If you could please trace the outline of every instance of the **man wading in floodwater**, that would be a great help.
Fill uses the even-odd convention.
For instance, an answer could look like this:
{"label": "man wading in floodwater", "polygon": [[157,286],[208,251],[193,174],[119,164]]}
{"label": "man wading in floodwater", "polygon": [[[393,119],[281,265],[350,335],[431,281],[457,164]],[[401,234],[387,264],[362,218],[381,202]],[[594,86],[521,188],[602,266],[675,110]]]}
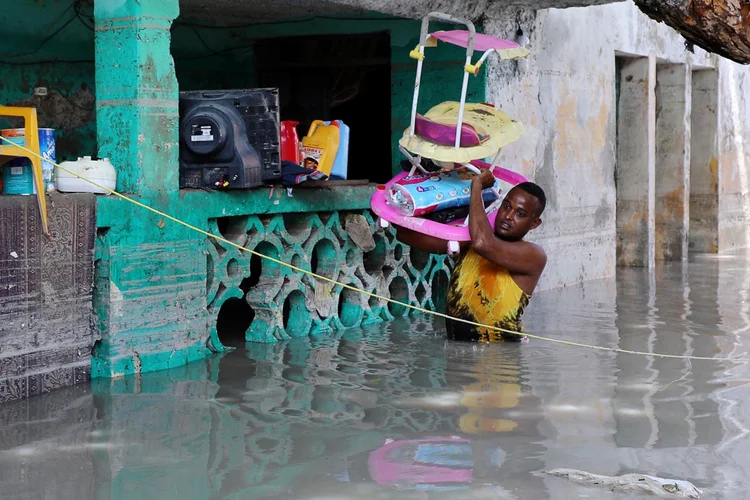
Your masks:
{"label": "man wading in floodwater", "polygon": [[[546,193],[537,185],[530,182],[521,183],[509,191],[497,213],[494,232],[485,214],[482,191],[493,186],[495,177],[486,169],[473,178],[469,214],[470,242],[461,243],[461,254],[451,275],[447,300],[447,315],[516,332],[522,332],[522,316],[547,262],[546,254],[540,246],[523,240],[527,233],[541,224],[540,217],[546,206]],[[456,340],[488,342],[503,340],[522,340],[519,336],[446,319],[448,338]],[[446,253],[447,241],[397,226],[397,239],[413,248],[432,253]]]}

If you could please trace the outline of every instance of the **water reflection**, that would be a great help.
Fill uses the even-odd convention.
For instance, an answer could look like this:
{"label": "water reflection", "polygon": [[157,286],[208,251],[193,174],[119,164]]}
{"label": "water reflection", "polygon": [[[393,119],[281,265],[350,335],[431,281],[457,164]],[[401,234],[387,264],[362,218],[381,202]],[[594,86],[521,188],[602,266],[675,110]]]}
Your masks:
{"label": "water reflection", "polygon": [[[518,407],[523,395],[519,346],[482,346],[445,342],[443,331],[430,322],[417,319],[408,323],[374,326],[363,331],[348,332],[338,339],[301,339],[278,345],[249,345],[247,351],[228,354],[220,360],[216,401],[227,409],[239,409],[254,432],[250,440],[264,445],[251,447],[252,466],[264,470],[254,478],[287,474],[289,463],[305,464],[309,469],[285,494],[308,494],[320,480],[318,456],[338,465],[329,474],[339,483],[386,486],[397,491],[421,490],[434,493],[477,488],[477,484],[496,484],[504,462],[511,476],[521,463],[528,468],[530,455],[543,449],[528,442],[530,437],[541,438],[534,428],[541,414],[516,420],[505,414]],[[222,493],[243,491],[256,485],[240,478],[239,469],[247,470],[248,463],[242,463],[231,481],[223,484]],[[331,485],[326,481],[319,487],[321,494],[330,494]],[[300,454],[301,449],[316,449],[317,455]],[[526,405],[534,406],[535,397],[528,395]],[[510,437],[492,438],[506,433]]]}
{"label": "water reflection", "polygon": [[[421,317],[375,326],[324,338],[300,339],[272,345],[257,344],[178,369],[75,388],[0,407],[0,480],[6,498],[70,497],[75,498],[430,498],[632,498],[542,475],[540,471],[563,467],[610,475],[638,472],[688,480],[709,491],[712,498],[742,498],[748,486],[747,439],[750,417],[745,409],[747,369],[744,364],[654,358],[585,350],[536,342],[529,345],[477,345],[445,341],[442,324]],[[745,257],[658,266],[652,276],[641,270],[621,270],[617,280],[604,280],[537,295],[528,313],[528,329],[587,343],[644,351],[707,356],[744,356],[747,348],[742,334],[750,327],[750,274]]]}

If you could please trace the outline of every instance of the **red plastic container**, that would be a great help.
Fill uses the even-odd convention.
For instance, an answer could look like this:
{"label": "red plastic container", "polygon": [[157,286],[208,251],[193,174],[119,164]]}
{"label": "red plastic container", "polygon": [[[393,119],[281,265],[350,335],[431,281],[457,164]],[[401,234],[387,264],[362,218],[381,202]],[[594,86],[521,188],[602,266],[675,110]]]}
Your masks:
{"label": "red plastic container", "polygon": [[280,125],[281,145],[281,161],[291,161],[298,165],[301,164],[302,159],[300,150],[299,139],[296,128],[299,122],[293,121],[282,121]]}

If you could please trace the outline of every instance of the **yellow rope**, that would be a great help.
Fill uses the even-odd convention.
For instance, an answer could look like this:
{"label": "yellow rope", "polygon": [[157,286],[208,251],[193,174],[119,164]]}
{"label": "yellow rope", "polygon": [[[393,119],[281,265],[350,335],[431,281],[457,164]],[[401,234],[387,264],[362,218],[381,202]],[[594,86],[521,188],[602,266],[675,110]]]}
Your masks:
{"label": "yellow rope", "polygon": [[552,338],[509,330],[491,325],[487,325],[450,316],[446,314],[405,303],[358,288],[312,272],[255,251],[199,228],[97,183],[54,162],[43,158],[31,150],[0,135],[1,139],[30,153],[39,157],[63,171],[87,182],[109,193],[201,234],[214,239],[223,243],[293,270],[353,291],[381,300],[405,307],[422,313],[448,319],[473,326],[486,328],[503,333],[524,336],[533,339],[575,347],[626,354],[649,356],[661,358],[695,360],[725,361],[744,362],[750,359],[736,358],[720,358],[701,356],[678,355],[654,353],[593,345],[577,342]]}

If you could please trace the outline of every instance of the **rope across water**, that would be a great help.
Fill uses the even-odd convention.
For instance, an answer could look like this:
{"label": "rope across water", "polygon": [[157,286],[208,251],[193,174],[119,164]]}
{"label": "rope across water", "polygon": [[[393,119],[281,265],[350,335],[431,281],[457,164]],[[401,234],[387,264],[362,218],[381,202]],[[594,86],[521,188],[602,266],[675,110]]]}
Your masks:
{"label": "rope across water", "polygon": [[291,264],[255,251],[199,228],[177,218],[97,183],[52,161],[43,158],[35,152],[1,135],[0,139],[38,157],[59,169],[137,206],[203,235],[253,255],[315,278],[371,297],[427,314],[447,319],[477,327],[484,327],[498,332],[524,336],[528,338],[568,346],[625,354],[674,359],[743,362],[750,361],[750,359],[664,354],[593,345],[589,344],[514,331],[453,317],[449,315],[409,304],[384,296],[378,295],[298,267]]}

